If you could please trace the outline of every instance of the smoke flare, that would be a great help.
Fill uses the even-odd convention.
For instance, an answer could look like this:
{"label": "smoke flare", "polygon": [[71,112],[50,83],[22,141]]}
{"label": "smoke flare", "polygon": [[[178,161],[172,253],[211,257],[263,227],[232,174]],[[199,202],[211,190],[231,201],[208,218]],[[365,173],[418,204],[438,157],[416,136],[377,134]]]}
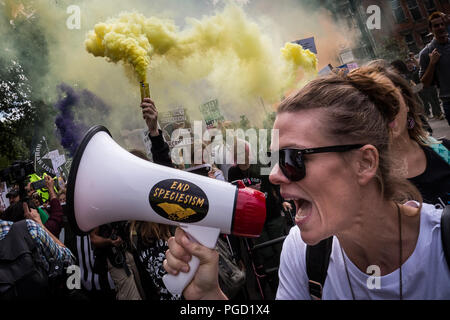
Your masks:
{"label": "smoke flare", "polygon": [[60,112],[55,120],[57,131],[61,139],[61,144],[69,153],[71,157],[73,157],[84,134],[89,128],[91,125],[96,124],[95,119],[92,118],[91,110],[93,111],[98,115],[103,115],[100,117],[106,117],[109,113],[110,107],[104,103],[101,99],[91,92],[87,90],[78,91],[66,84],[62,84],[57,87],[60,92],[60,100],[55,104],[55,108]]}
{"label": "smoke flare", "polygon": [[154,64],[156,69],[161,62],[184,70],[185,81],[190,82],[202,79],[208,79],[214,82],[213,87],[222,86],[222,83],[231,83],[245,96],[262,97],[270,101],[276,101],[288,90],[296,84],[296,74],[301,67],[306,73],[315,74],[317,67],[317,59],[314,54],[298,45],[287,43],[280,56],[274,56],[271,40],[264,35],[256,23],[250,21],[241,8],[234,5],[227,5],[223,12],[201,19],[186,19],[191,27],[179,32],[174,22],[153,17],[147,18],[138,13],[121,13],[118,18],[112,18],[103,23],[98,23],[89,33],[85,43],[87,51],[96,56],[101,56],[112,62],[122,62],[133,67],[140,81],[146,81],[146,73],[152,61],[159,58]]}

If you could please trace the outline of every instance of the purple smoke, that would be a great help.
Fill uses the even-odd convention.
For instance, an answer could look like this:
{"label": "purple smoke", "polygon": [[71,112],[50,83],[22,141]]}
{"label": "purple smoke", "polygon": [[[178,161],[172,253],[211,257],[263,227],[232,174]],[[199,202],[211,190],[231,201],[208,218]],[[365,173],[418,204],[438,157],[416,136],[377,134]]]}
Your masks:
{"label": "purple smoke", "polygon": [[[91,126],[100,123],[94,123],[95,119],[101,123],[109,113],[110,107],[104,103],[101,99],[91,92],[87,90],[76,90],[70,86],[64,83],[58,86],[60,97],[59,101],[54,106],[59,112],[55,120],[57,131],[61,139],[61,144],[69,153],[72,158],[85,133]],[[77,116],[75,121],[75,111]]]}

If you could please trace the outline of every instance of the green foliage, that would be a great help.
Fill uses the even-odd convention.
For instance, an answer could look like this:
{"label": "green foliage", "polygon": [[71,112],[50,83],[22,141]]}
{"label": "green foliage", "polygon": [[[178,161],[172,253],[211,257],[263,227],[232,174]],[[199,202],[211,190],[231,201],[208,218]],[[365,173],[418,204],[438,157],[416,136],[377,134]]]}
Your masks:
{"label": "green foliage", "polygon": [[15,160],[23,160],[32,158],[33,148],[41,137],[45,136],[50,140],[55,140],[54,127],[54,118],[56,113],[53,107],[46,99],[46,87],[45,82],[49,69],[47,41],[37,19],[29,20],[15,20],[13,24],[8,23],[6,15],[0,15],[1,23],[0,39],[5,47],[0,57],[0,169],[8,166]]}
{"label": "green foliage", "polygon": [[387,60],[385,61],[391,62],[395,60],[400,59],[404,60],[407,56],[408,52],[408,47],[404,43],[393,37],[385,37],[382,42],[382,46],[378,51],[377,58]]}
{"label": "green foliage", "polygon": [[[2,142],[0,145],[0,153],[3,159],[10,160],[16,160],[25,159],[27,155],[26,145],[22,138],[17,135],[17,129],[10,122],[6,121],[2,121],[0,124],[0,139]],[[5,166],[9,165],[7,162]]]}
{"label": "green foliage", "polygon": [[44,35],[45,34],[39,25],[39,21],[36,20],[32,22],[25,20],[16,22],[14,28],[10,31],[13,35],[14,45],[17,58],[22,65],[29,79],[33,89],[33,96],[38,99],[43,97],[43,89],[45,86],[45,77],[49,71],[49,56],[47,40]]}
{"label": "green foliage", "polygon": [[31,106],[30,95],[31,97],[31,87],[28,79],[24,73],[22,66],[16,61],[12,59],[8,61],[4,58],[0,58],[0,111],[2,118],[11,121],[17,120],[23,117],[28,111]]}

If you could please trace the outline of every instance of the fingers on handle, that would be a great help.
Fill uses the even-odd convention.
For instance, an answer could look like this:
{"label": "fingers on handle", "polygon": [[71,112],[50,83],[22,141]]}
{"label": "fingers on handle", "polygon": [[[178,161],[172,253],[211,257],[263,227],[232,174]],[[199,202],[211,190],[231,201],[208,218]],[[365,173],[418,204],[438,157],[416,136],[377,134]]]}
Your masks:
{"label": "fingers on handle", "polygon": [[217,251],[213,249],[208,248],[195,241],[190,240],[187,234],[181,228],[177,228],[175,235],[175,240],[178,244],[184,248],[186,253],[189,255],[195,256],[199,258],[201,264],[206,263],[214,262],[218,257]]}
{"label": "fingers on handle", "polygon": [[163,263],[163,265],[165,269],[169,274],[176,275],[181,271],[183,272],[187,272],[189,271],[189,267],[188,263],[182,260],[175,257],[170,250],[166,250],[166,258]]}

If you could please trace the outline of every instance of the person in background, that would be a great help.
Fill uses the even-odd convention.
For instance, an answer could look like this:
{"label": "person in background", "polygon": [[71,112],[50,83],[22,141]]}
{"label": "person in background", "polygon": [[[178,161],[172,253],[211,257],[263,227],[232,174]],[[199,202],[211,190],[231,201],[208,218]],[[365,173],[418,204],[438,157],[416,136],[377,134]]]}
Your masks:
{"label": "person in background", "polygon": [[63,224],[63,210],[60,202],[57,196],[54,185],[54,180],[50,175],[45,175],[44,180],[45,178],[45,182],[49,195],[49,205],[48,210],[49,216],[47,220],[44,225],[51,233],[57,237],[59,237]]}
{"label": "person in background", "polygon": [[435,12],[428,17],[429,28],[434,37],[432,41],[420,52],[420,74],[421,80],[425,88],[436,84],[439,89],[439,98],[442,100],[445,116],[449,125],[450,125],[450,47],[449,34],[447,28],[446,16],[441,12]]}
{"label": "person in background", "polygon": [[[47,229],[50,233],[58,238],[61,231],[63,223],[63,210],[54,190],[54,180],[50,176],[46,175],[45,178],[46,187],[48,188],[50,201],[48,210],[44,210],[41,206],[42,206],[41,200],[39,194],[35,193],[31,190],[27,193],[31,195],[29,200],[34,209],[39,213],[40,217],[40,221]],[[19,216],[9,215],[13,212],[17,213],[19,211],[15,210],[14,211],[6,211],[3,215],[3,220],[16,221],[24,220],[24,216]],[[20,204],[20,197],[17,191],[17,197],[13,192],[12,204]]]}
{"label": "person in background", "polygon": [[19,192],[17,189],[13,188],[6,194],[6,198],[10,199],[9,200],[10,206],[14,204],[19,202],[20,201],[20,197]]}
{"label": "person in background", "polygon": [[[0,268],[0,281],[3,285],[0,294],[0,300],[7,299],[40,299],[59,298],[57,297],[52,297],[49,280],[60,275],[65,272],[65,268],[73,264],[75,260],[72,254],[43,224],[37,211],[32,208],[30,209],[26,203],[14,203],[9,209],[17,211],[10,216],[23,216],[27,220],[15,221],[10,221],[0,220],[0,261],[10,261],[9,264],[2,264]],[[17,260],[11,259],[11,257],[17,256],[19,251],[22,255],[22,261],[27,263],[17,264]],[[27,252],[33,252],[32,257],[32,265],[27,259]],[[7,269],[14,267],[13,271]],[[9,289],[6,284],[10,285]]]}
{"label": "person in background", "polygon": [[247,178],[254,182],[250,187],[256,190],[260,190],[261,184],[261,177],[258,166],[251,163],[252,156],[250,148],[250,144],[246,141],[235,137],[234,150],[234,164],[228,171],[228,177],[227,181],[232,182],[237,180],[241,180]]}
{"label": "person in background", "polygon": [[424,102],[420,97],[418,93],[421,88],[424,84],[416,85],[412,78],[411,74],[409,72],[406,64],[401,60],[396,60],[390,63],[391,69],[399,75],[408,82],[409,87],[410,87],[412,92],[415,96],[415,98],[418,104],[418,108],[421,107],[416,112],[418,117],[420,117],[423,127],[432,135],[433,131],[425,115]]}
{"label": "person in background", "polygon": [[382,60],[376,60],[367,65],[372,68],[361,69],[364,71],[372,73],[376,71],[389,79],[397,89],[399,104],[399,110],[396,119],[391,125],[392,137],[392,154],[397,161],[396,167],[402,174],[406,178],[414,184],[420,191],[424,201],[439,207],[442,207],[450,201],[450,196],[448,192],[450,189],[450,164],[439,154],[449,154],[450,146],[450,140],[443,138],[441,142],[432,140],[427,133],[422,125],[421,110],[420,103],[407,82],[393,71],[386,62]]}
{"label": "person in background", "polygon": [[[207,146],[204,142],[196,148],[195,144],[191,144],[190,162],[189,167],[183,170],[185,171],[210,177],[211,178],[223,181],[226,181],[222,171],[213,163],[211,155],[211,145]],[[196,154],[201,154],[201,159],[196,159]]]}
{"label": "person in background", "polygon": [[90,232],[90,238],[93,248],[94,246],[95,262],[94,271],[98,273],[103,273],[108,271],[115,285],[117,300],[143,300],[142,291],[139,287],[139,275],[133,256],[130,252],[130,245],[127,236],[129,227],[127,222],[115,222],[100,226],[94,229]]}
{"label": "person in background", "polygon": [[136,264],[140,277],[140,284],[145,294],[144,297],[147,300],[179,300],[181,296],[170,293],[165,286],[162,280],[163,276],[168,273],[163,269],[163,263],[168,246],[167,240],[172,236],[169,226],[151,222],[137,221],[132,221],[130,227],[130,240],[132,244],[132,250]]}
{"label": "person in background", "polygon": [[66,189],[61,189],[58,193],[58,198],[60,202],[62,205],[66,203]]}
{"label": "person in background", "polygon": [[30,196],[29,195],[30,202],[37,210],[40,216],[42,222],[45,226],[45,224],[49,218],[49,216],[48,212],[44,209],[42,207],[42,200],[41,195],[37,192],[33,192],[33,190]]}
{"label": "person in background", "polygon": [[406,61],[406,65],[409,72],[409,79],[414,82],[415,86],[414,88],[415,93],[419,92],[418,93],[424,105],[424,109],[427,117],[430,119],[443,120],[445,118],[441,111],[439,98],[437,90],[435,86],[430,86],[425,88],[420,80],[419,72],[420,68],[416,59],[410,58]]}

